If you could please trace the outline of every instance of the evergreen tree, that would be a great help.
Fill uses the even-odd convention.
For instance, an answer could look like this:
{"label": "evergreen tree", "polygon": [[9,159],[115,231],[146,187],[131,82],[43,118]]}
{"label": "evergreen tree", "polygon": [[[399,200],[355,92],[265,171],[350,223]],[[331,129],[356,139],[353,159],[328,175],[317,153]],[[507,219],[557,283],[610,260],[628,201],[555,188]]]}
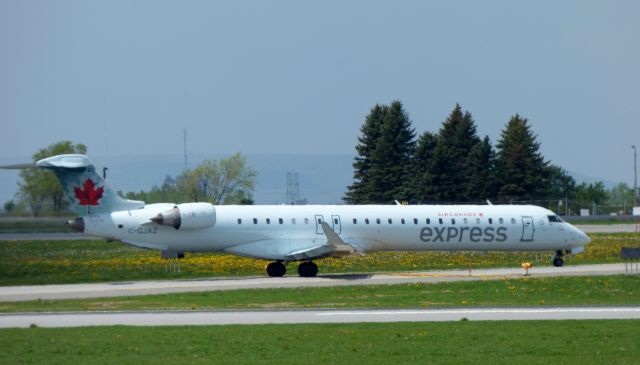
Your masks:
{"label": "evergreen tree", "polygon": [[499,184],[498,198],[503,201],[519,201],[546,198],[545,193],[549,191],[548,180],[544,178],[548,171],[548,164],[543,158],[539,151],[540,146],[526,119],[516,114],[510,120],[501,134],[501,138],[497,145],[498,150],[496,162],[497,179]]}
{"label": "evergreen tree", "polygon": [[383,119],[380,136],[372,155],[370,170],[371,188],[368,198],[370,203],[391,203],[395,200],[411,200],[413,196],[411,187],[412,183],[410,178],[413,157],[415,150],[415,131],[412,127],[410,119],[399,101],[393,101]]}
{"label": "evergreen tree", "polygon": [[384,118],[388,111],[388,107],[380,104],[376,104],[367,116],[365,122],[361,128],[361,135],[358,139],[359,143],[355,146],[357,154],[353,162],[354,172],[354,183],[348,187],[344,200],[349,204],[362,204],[370,202],[370,194],[373,188],[370,179],[370,172],[373,152],[377,145],[381,132]]}
{"label": "evergreen tree", "polygon": [[549,164],[544,175],[547,183],[545,184],[549,190],[545,194],[547,198],[560,200],[565,198],[570,199],[574,198],[576,193],[576,182],[574,178],[567,173],[567,171],[557,165]]}
{"label": "evergreen tree", "polygon": [[489,138],[487,135],[483,140],[473,146],[469,154],[467,163],[468,179],[466,187],[466,196],[469,201],[474,201],[481,202],[487,199],[493,199],[495,195],[496,184],[495,181],[495,155]]}
{"label": "evergreen tree", "polygon": [[458,103],[440,129],[427,181],[433,191],[429,200],[440,202],[456,202],[471,201],[473,197],[468,196],[467,185],[472,174],[469,170],[469,156],[473,147],[482,142],[477,135],[475,123],[469,112],[464,112]]}
{"label": "evergreen tree", "polygon": [[418,139],[415,152],[413,178],[412,188],[415,195],[415,201],[420,202],[428,201],[430,196],[432,195],[432,190],[429,183],[428,183],[430,168],[438,138],[436,134],[429,132],[424,132]]}

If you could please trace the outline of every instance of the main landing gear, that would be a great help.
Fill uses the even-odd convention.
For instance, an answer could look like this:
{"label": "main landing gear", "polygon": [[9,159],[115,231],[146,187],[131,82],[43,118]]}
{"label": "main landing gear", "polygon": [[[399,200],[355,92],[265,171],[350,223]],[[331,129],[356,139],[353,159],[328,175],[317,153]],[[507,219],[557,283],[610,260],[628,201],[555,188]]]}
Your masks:
{"label": "main landing gear", "polygon": [[299,264],[298,268],[298,272],[301,277],[314,277],[316,276],[318,272],[318,268],[316,264],[311,261],[306,261],[308,262],[303,262]]}
{"label": "main landing gear", "polygon": [[[301,277],[315,277],[318,272],[318,268],[316,264],[311,261],[307,261],[299,264],[298,268],[298,272]],[[286,272],[286,267],[282,261],[276,261],[268,264],[266,268],[266,272],[268,276],[273,277],[282,277]]]}
{"label": "main landing gear", "polygon": [[552,260],[553,266],[557,267],[561,267],[564,265],[564,261],[562,257],[564,256],[564,255],[563,251],[559,250],[558,250],[554,256]]}
{"label": "main landing gear", "polygon": [[286,268],[282,261],[275,261],[277,262],[272,262],[267,265],[266,270],[267,274],[271,277],[282,277],[286,272]]}

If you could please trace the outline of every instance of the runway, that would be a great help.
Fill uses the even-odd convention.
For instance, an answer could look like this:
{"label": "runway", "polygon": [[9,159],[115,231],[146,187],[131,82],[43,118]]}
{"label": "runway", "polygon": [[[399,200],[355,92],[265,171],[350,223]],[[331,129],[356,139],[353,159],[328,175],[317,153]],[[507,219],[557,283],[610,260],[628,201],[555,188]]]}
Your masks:
{"label": "runway", "polygon": [[[510,278],[521,278],[525,270],[518,268],[496,268],[494,269],[456,270],[365,274],[346,274],[323,275],[313,278],[304,278],[296,276],[287,276],[278,278],[260,277],[226,278],[179,280],[118,282],[104,283],[54,285],[19,286],[0,287],[0,302],[46,299],[98,298],[103,297],[130,296],[172,293],[248,289],[283,288],[316,287],[356,285],[423,283],[480,280],[492,280]],[[623,263],[611,264],[565,266],[560,268],[552,267],[535,267],[529,270],[530,277],[602,275],[616,275],[625,273],[625,267]]]}
{"label": "runway", "polygon": [[640,319],[640,306],[624,306],[622,307],[557,307],[535,308],[467,308],[438,309],[382,310],[308,310],[286,311],[218,311],[196,312],[131,312],[109,313],[104,312],[48,314],[22,314],[0,315],[0,328],[28,327],[32,325],[40,327],[71,327],[123,325],[136,326],[205,325],[260,324],[329,323],[388,322],[426,322],[459,321],[464,318],[474,321],[519,320],[585,320],[608,319]]}

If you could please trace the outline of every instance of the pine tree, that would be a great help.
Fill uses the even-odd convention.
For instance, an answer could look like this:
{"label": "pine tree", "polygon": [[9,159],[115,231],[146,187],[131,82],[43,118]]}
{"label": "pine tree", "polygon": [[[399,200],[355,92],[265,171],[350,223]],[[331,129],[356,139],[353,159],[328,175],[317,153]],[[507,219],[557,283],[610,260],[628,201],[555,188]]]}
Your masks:
{"label": "pine tree", "polygon": [[430,199],[439,202],[462,202],[470,200],[466,186],[471,176],[468,168],[469,162],[468,157],[473,147],[481,141],[477,135],[475,122],[469,112],[464,112],[458,103],[440,129],[429,173],[427,182],[433,190]]}
{"label": "pine tree", "polygon": [[367,116],[365,122],[361,128],[361,135],[358,139],[359,143],[355,146],[357,154],[353,162],[354,172],[354,183],[349,187],[344,199],[347,204],[362,204],[370,202],[370,195],[372,188],[370,177],[369,178],[372,161],[372,154],[376,147],[382,131],[382,126],[385,115],[388,113],[388,106],[376,104]]}
{"label": "pine tree", "polygon": [[414,160],[413,181],[412,188],[415,195],[415,202],[423,202],[428,201],[432,193],[431,185],[428,183],[430,168],[437,143],[437,135],[427,131],[422,134],[418,139],[416,147]]}
{"label": "pine tree", "polygon": [[544,198],[545,193],[549,191],[548,182],[544,177],[548,171],[548,164],[543,158],[539,151],[540,145],[536,140],[536,136],[532,132],[527,120],[516,114],[511,118],[506,127],[502,132],[501,137],[497,145],[498,150],[496,162],[497,179],[499,184],[498,198],[503,201],[523,201]]}
{"label": "pine tree", "polygon": [[473,146],[469,154],[467,163],[468,179],[466,186],[466,194],[468,201],[482,202],[488,199],[493,199],[495,195],[496,182],[495,181],[495,155],[489,138],[487,135],[483,140]]}
{"label": "pine tree", "polygon": [[410,119],[399,101],[393,101],[390,106],[383,120],[380,137],[372,155],[370,175],[372,189],[368,198],[370,203],[391,203],[395,200],[412,200],[412,182],[410,178],[413,157],[415,150],[415,131],[412,127]]}

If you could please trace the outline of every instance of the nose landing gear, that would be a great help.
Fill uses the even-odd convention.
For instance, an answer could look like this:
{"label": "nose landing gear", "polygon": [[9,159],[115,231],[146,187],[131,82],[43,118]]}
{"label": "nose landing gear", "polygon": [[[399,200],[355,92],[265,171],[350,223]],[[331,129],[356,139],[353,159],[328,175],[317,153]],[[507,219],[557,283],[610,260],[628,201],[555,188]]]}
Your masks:
{"label": "nose landing gear", "polygon": [[564,255],[563,251],[559,250],[558,250],[552,260],[552,262],[553,266],[557,267],[561,267],[564,265],[564,261],[562,257],[564,256]]}

